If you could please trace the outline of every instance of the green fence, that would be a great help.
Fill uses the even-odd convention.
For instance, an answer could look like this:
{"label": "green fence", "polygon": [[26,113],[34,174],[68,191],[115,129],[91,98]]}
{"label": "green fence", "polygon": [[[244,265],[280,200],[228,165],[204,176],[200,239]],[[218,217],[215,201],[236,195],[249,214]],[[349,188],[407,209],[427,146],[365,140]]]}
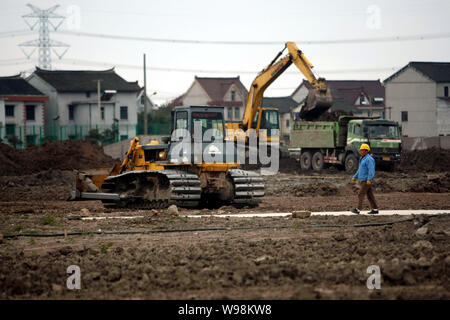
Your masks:
{"label": "green fence", "polygon": [[[148,129],[147,134],[150,135],[170,135],[171,125],[170,123],[149,123],[148,125]],[[140,135],[144,134],[144,126],[140,124],[136,125],[138,135]]]}
{"label": "green fence", "polygon": [[[142,125],[120,125],[56,125],[58,124],[44,126],[30,125],[14,125],[8,124],[5,126],[0,126],[0,137],[4,143],[20,148],[24,148],[29,145],[40,145],[46,140],[95,140],[104,145],[111,144],[123,140],[127,140],[144,133],[144,129]],[[148,126],[148,135],[170,135],[170,123],[150,123]]]}

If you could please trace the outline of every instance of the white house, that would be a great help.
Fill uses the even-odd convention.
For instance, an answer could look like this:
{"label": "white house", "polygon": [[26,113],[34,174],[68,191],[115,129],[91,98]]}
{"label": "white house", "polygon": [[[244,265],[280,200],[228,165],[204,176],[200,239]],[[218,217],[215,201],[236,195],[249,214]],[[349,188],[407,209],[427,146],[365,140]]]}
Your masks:
{"label": "white house", "polygon": [[410,63],[392,75],[384,81],[386,92],[386,107],[391,110],[392,120],[398,121],[402,127],[402,135],[410,137],[428,137],[450,135],[450,99],[449,95],[450,79],[450,62],[410,62]]}
{"label": "white house", "polygon": [[[122,140],[131,138],[137,135],[137,98],[141,90],[136,82],[128,82],[121,77],[112,69],[102,71],[68,70],[44,70],[37,67],[35,72],[28,77],[27,81],[50,97],[47,105],[46,122],[52,125],[52,130],[46,134],[56,135],[57,139],[75,139],[82,138],[88,134],[89,130],[97,128],[101,131],[106,129],[119,128],[116,140]],[[100,88],[100,101],[97,93]]]}
{"label": "white house", "polygon": [[6,144],[12,137],[16,137],[16,142],[20,141],[19,146],[25,146],[29,144],[39,145],[45,137],[44,131],[45,121],[46,103],[50,98],[35,88],[19,75],[7,77],[0,77],[0,137]]}

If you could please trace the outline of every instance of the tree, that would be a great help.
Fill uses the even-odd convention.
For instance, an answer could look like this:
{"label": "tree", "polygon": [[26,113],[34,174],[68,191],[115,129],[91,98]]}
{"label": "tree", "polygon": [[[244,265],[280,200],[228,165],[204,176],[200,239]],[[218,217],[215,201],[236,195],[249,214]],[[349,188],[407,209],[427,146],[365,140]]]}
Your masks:
{"label": "tree", "polygon": [[[154,123],[170,125],[171,121],[171,113],[173,109],[169,106],[166,104],[155,110],[151,110],[147,115],[147,122],[150,127],[152,123]],[[139,114],[138,112],[138,134],[143,134],[144,132],[144,112],[140,112]]]}
{"label": "tree", "polygon": [[91,129],[85,137],[85,140],[90,142],[94,144],[101,145],[110,144],[115,142],[117,137],[118,137],[119,133],[118,127],[114,124],[109,128],[102,131],[104,132],[100,132],[99,129]]}

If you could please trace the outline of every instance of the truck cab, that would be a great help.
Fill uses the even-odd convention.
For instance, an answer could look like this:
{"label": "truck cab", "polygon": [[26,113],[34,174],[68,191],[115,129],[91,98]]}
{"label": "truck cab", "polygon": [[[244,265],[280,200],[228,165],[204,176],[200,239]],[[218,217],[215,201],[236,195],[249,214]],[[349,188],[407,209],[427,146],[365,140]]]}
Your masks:
{"label": "truck cab", "polygon": [[350,150],[359,158],[359,149],[362,143],[367,143],[371,149],[371,154],[378,165],[392,167],[401,160],[401,140],[399,127],[397,122],[378,119],[356,119],[349,121],[347,131],[347,149]]}

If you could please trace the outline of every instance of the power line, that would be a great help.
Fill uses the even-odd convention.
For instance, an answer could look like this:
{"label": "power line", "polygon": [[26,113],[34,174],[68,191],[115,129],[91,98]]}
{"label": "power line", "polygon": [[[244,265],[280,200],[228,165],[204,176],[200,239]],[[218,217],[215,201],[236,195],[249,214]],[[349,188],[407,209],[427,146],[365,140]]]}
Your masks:
{"label": "power line", "polygon": [[[255,75],[259,73],[259,71],[233,70],[217,70],[195,69],[174,68],[152,67],[147,67],[147,69],[152,71],[173,72],[200,73],[215,73],[222,74],[226,73],[233,74],[248,74]],[[125,64],[119,64],[86,60],[76,59],[65,59],[60,63],[67,63],[77,65],[86,65],[99,66],[110,67],[114,66],[119,68],[136,69],[141,70],[142,66],[137,65]],[[336,74],[343,73],[350,73],[355,72],[359,73],[370,72],[380,72],[395,71],[399,69],[398,67],[386,67],[384,68],[370,68],[348,69],[320,70],[319,69],[320,73]],[[301,75],[298,71],[293,71],[289,72],[286,72],[286,74],[292,74]]]}
{"label": "power line", "polygon": [[[141,41],[148,42],[173,43],[184,44],[201,44],[224,45],[282,45],[286,41],[228,41],[206,40],[174,39],[162,38],[144,37],[126,36],[84,32],[70,31],[58,31],[60,34],[72,36],[101,38],[119,40]],[[297,43],[313,45],[320,45],[347,44],[370,43],[406,41],[417,41],[428,40],[445,39],[450,38],[450,32],[442,32],[440,33],[433,33],[413,35],[366,38],[340,39],[316,40],[296,40]],[[32,34],[32,32],[25,30],[18,30],[0,33],[0,38],[22,36]]]}
{"label": "power line", "polygon": [[2,32],[0,34],[0,38],[15,37],[17,37],[27,35],[34,34],[34,32],[27,30],[18,30],[14,31]]}
{"label": "power line", "polygon": [[[255,75],[259,73],[259,71],[240,70],[219,70],[197,69],[177,68],[155,67],[147,67],[146,69],[150,71],[169,72],[196,73],[225,74],[246,74]],[[78,59],[65,59],[55,62],[59,64],[65,64],[89,66],[94,66],[110,68],[113,67],[120,68],[141,70],[143,66],[137,65],[112,63]],[[321,74],[334,74],[357,73],[387,72],[399,70],[399,67],[385,67],[383,68],[368,68],[346,69],[339,69],[319,70]],[[0,65],[9,64],[24,64],[33,63],[32,61],[25,59],[6,59],[4,60],[0,60]],[[284,74],[299,75],[301,74],[297,71],[289,71]]]}
{"label": "power line", "polygon": [[[85,37],[104,38],[108,39],[153,42],[187,44],[199,44],[222,45],[277,45],[284,44],[284,41],[229,41],[207,40],[195,40],[173,39],[162,38],[144,37],[126,36],[95,33],[80,32],[74,31],[60,31],[59,33],[66,35]],[[325,40],[298,40],[297,43],[313,45],[326,44],[330,45],[335,44],[348,44],[371,43],[385,42],[408,41],[433,40],[436,39],[445,39],[450,38],[450,32],[442,32],[440,33],[434,33],[414,35],[367,38],[340,39],[332,40],[333,39]]]}

